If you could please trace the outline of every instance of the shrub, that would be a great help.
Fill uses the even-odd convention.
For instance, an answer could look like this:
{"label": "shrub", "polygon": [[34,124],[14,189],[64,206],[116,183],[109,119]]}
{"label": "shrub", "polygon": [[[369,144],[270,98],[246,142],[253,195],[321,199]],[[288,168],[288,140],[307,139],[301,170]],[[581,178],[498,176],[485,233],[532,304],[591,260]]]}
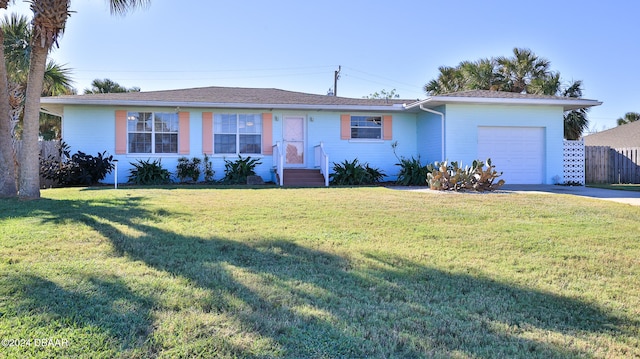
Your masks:
{"label": "shrub", "polygon": [[369,179],[370,182],[367,184],[373,184],[381,182],[386,175],[378,168],[374,167],[370,167],[368,163],[365,163],[365,169],[368,175]]}
{"label": "shrub", "polygon": [[420,157],[414,158],[413,156],[409,159],[396,155],[396,150],[398,143],[396,141],[391,144],[394,154],[399,162],[394,164],[401,167],[396,182],[398,184],[406,186],[423,186],[427,185],[427,174],[431,172],[433,169],[431,165],[422,165],[420,162]]}
{"label": "shrub", "polygon": [[399,158],[400,162],[395,164],[401,167],[396,182],[398,184],[408,186],[423,186],[427,185],[427,175],[434,169],[429,165],[422,165],[420,162],[420,157],[414,158],[413,155],[410,159],[404,158]]}
{"label": "shrub", "polygon": [[228,184],[246,184],[247,177],[250,176],[256,175],[255,170],[255,166],[262,164],[258,159],[253,159],[249,156],[243,159],[239,154],[238,159],[234,161],[230,161],[225,159],[225,175],[221,182]]}
{"label": "shrub", "polygon": [[214,176],[215,172],[212,167],[212,163],[207,154],[204,154],[203,165],[204,163],[204,179],[205,183],[210,183],[214,182]]}
{"label": "shrub", "polygon": [[441,162],[435,162],[433,171],[427,175],[429,185],[432,190],[451,190],[455,191],[468,190],[472,190],[481,192],[494,190],[506,183],[502,179],[495,183],[493,182],[503,174],[496,171],[489,158],[486,162],[486,170],[484,162],[477,160],[473,161],[472,166],[463,167],[456,162],[447,163],[447,161]]}
{"label": "shrub", "polygon": [[329,177],[330,177],[331,184],[338,185],[362,185],[373,184],[381,181],[384,176],[385,176],[383,172],[377,168],[370,167],[368,163],[360,164],[357,158],[350,162],[346,160],[341,163],[334,163],[333,170]]}
{"label": "shrub", "polygon": [[171,182],[170,178],[171,174],[169,171],[163,168],[160,160],[145,160],[147,161],[139,160],[135,163],[130,163],[134,168],[130,170],[130,174],[127,180],[131,183],[139,185],[151,185],[166,184]]}
{"label": "shrub", "polygon": [[200,176],[201,171],[200,166],[202,159],[195,157],[190,160],[186,157],[180,157],[178,160],[177,171],[176,175],[181,182],[185,182],[187,179],[191,179],[192,182],[197,182]]}
{"label": "shrub", "polygon": [[60,185],[66,186],[81,185],[87,186],[96,184],[114,169],[113,156],[107,156],[105,151],[94,156],[79,151],[70,157],[69,145],[61,141],[59,152],[59,157],[50,156],[46,159],[41,159],[40,164],[40,172],[43,177],[57,182]]}

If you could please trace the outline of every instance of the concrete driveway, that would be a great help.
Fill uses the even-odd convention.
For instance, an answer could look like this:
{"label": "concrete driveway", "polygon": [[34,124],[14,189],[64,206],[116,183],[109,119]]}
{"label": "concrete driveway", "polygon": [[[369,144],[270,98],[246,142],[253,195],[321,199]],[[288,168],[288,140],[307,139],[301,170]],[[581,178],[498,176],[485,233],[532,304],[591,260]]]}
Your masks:
{"label": "concrete driveway", "polygon": [[[537,185],[510,185],[506,184],[496,192],[527,192],[536,193],[559,194],[564,194],[580,196],[611,201],[628,204],[636,206],[640,206],[640,192],[602,189],[582,186]],[[389,189],[415,191],[432,191],[427,187],[390,186]]]}
{"label": "concrete driveway", "polygon": [[587,197],[629,204],[636,206],[640,206],[640,192],[602,189],[580,186],[539,185],[508,185],[508,184],[499,189],[502,191],[521,192],[534,192],[545,193],[566,194]]}

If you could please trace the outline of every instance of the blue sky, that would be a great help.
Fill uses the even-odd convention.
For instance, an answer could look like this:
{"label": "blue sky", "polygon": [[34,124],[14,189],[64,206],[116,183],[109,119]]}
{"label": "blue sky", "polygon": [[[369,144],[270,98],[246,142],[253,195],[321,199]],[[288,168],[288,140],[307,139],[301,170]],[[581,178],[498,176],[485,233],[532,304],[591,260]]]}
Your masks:
{"label": "blue sky", "polygon": [[[404,99],[426,98],[422,86],[437,76],[439,65],[456,66],[460,61],[496,56],[510,56],[514,47],[528,48],[551,61],[552,69],[560,72],[564,81],[583,80],[584,97],[605,102],[589,112],[590,128],[597,131],[615,126],[615,120],[630,111],[640,112],[640,71],[637,65],[640,54],[640,31],[637,25],[640,2],[624,0],[596,1],[507,1],[345,0],[302,1],[284,0],[258,1],[151,0],[151,5],[124,16],[110,16],[106,0],[72,0],[72,14],[58,48],[51,55],[53,59],[72,68],[76,87],[81,93],[96,78],[109,78],[127,87],[138,86],[144,91],[210,86],[271,87],[325,95],[333,85],[334,71],[341,65],[342,69],[338,87],[338,96],[361,97],[383,89],[395,89]],[[18,0],[9,10],[30,15],[27,4]]]}

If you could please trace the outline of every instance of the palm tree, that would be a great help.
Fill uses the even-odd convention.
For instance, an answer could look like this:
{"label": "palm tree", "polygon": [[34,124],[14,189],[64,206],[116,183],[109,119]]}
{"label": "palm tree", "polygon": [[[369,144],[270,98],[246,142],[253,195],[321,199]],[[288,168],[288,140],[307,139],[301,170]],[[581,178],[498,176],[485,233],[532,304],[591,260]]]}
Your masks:
{"label": "palm tree", "polygon": [[624,115],[626,116],[617,119],[617,124],[618,126],[626,124],[640,120],[640,113],[634,112],[629,112]]}
{"label": "palm tree", "polygon": [[465,89],[472,90],[491,90],[495,91],[500,89],[504,83],[504,78],[499,71],[498,64],[494,59],[481,59],[475,62],[465,61],[458,66],[460,68],[466,80]]}
{"label": "palm tree", "polygon": [[141,92],[139,87],[127,88],[107,78],[102,80],[100,79],[94,79],[91,84],[91,89],[85,89],[84,92],[86,94],[111,93]]}
{"label": "palm tree", "polygon": [[20,164],[19,173],[19,197],[23,199],[36,199],[40,197],[39,182],[39,147],[38,142],[39,130],[40,98],[43,92],[44,74],[46,67],[47,56],[50,50],[65,29],[67,19],[70,14],[69,7],[69,0],[31,0],[30,7],[34,14],[33,23],[33,31],[30,43],[31,47],[28,78],[25,96],[24,116],[23,123],[22,143],[23,148],[19,155]]}
{"label": "palm tree", "polygon": [[[19,185],[19,197],[25,199],[36,199],[40,197],[39,184],[39,156],[38,135],[40,104],[40,99],[43,89],[47,54],[65,29],[66,21],[70,14],[69,8],[71,0],[30,0],[30,7],[34,14],[33,23],[33,35],[31,39],[30,65],[25,98],[25,104],[23,138],[23,149],[20,156]],[[133,8],[147,4],[150,0],[109,0],[112,14],[123,14]]]}
{"label": "palm tree", "polygon": [[[10,115],[11,109],[11,105],[9,99],[9,88],[7,78],[7,73],[6,62],[0,59],[0,197],[15,197],[17,194],[17,178],[16,161],[11,131],[11,119]],[[4,54],[4,32],[0,27],[0,53]],[[0,0],[0,8],[7,9],[9,0]]]}
{"label": "palm tree", "polygon": [[[32,36],[31,20],[24,16],[12,14],[3,19],[0,23],[4,36],[5,61],[8,69],[8,79],[11,90],[10,97],[10,102],[12,106],[12,118],[10,131],[14,139],[21,137],[22,130],[20,123],[22,122],[24,93],[27,82],[30,51],[30,40]],[[60,65],[50,59],[45,70],[43,91],[42,96],[52,96],[68,94],[74,94],[76,90],[71,87],[71,70]],[[59,135],[61,127],[61,121],[59,117],[41,113],[39,131],[44,139],[53,139]]]}
{"label": "palm tree", "polygon": [[562,85],[559,72],[551,72],[545,76],[533,78],[530,82],[527,87],[527,93],[533,94],[548,95],[557,95],[561,90]]}
{"label": "palm tree", "polygon": [[424,88],[425,92],[431,95],[454,92],[460,91],[465,89],[464,85],[465,81],[464,75],[458,67],[441,66],[438,69],[440,73],[437,80],[431,80]]}
{"label": "palm tree", "polygon": [[500,57],[496,60],[501,67],[503,75],[507,81],[506,91],[521,93],[528,93],[528,87],[532,80],[536,78],[543,78],[549,75],[550,62],[547,60],[536,55],[529,49],[513,48],[514,56],[509,58],[505,57]]}
{"label": "palm tree", "polygon": [[[562,84],[559,72],[550,71],[550,61],[535,55],[530,49],[514,48],[512,57],[500,57],[488,59],[481,59],[475,62],[463,61],[456,67],[449,67],[443,66],[439,68],[440,75],[425,85],[424,90],[428,95],[432,95],[465,90],[487,90],[570,97],[582,97],[581,81],[575,81],[565,88]],[[569,112],[564,115],[565,129],[565,139],[577,139],[581,137],[582,133],[588,126],[587,109],[580,109]]]}
{"label": "palm tree", "polygon": [[[19,84],[21,87],[26,88],[28,76],[29,60],[31,49],[30,43],[32,34],[31,20],[25,16],[14,14],[7,16],[0,22],[0,26],[5,34],[4,39],[5,59],[8,71],[9,81]],[[73,92],[71,76],[71,70],[59,64],[52,60],[48,60],[47,65],[45,70],[43,96],[54,96],[66,94],[70,94]]]}
{"label": "palm tree", "polygon": [[[588,109],[584,108],[579,109],[566,112],[564,116],[564,137],[568,140],[576,140],[580,138],[582,134],[588,127],[589,122],[587,116]],[[578,98],[582,97],[582,83],[580,80],[576,80],[562,91],[561,95],[564,97]]]}

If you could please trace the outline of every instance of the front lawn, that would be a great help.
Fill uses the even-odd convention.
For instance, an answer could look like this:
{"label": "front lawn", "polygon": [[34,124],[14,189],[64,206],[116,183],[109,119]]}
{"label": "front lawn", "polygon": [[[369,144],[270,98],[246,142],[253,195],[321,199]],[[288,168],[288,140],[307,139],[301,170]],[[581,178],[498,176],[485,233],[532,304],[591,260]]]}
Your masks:
{"label": "front lawn", "polygon": [[469,194],[397,191],[384,188],[266,189],[212,189],[187,187],[167,189],[47,189],[39,201],[0,200],[0,357],[169,358],[402,358],[435,357],[467,358],[640,357],[640,207],[565,195],[507,193]]}

